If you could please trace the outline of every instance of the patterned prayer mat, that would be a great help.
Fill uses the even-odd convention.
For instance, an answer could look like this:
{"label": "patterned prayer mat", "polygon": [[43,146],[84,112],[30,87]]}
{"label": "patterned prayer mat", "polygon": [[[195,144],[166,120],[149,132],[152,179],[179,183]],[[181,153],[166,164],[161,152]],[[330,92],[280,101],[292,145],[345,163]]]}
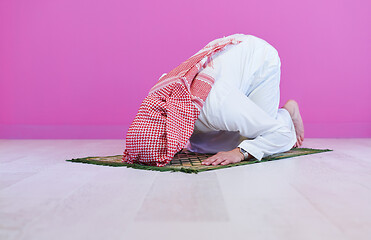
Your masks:
{"label": "patterned prayer mat", "polygon": [[[129,167],[139,169],[151,170],[160,171],[171,171],[173,172],[178,171],[188,173],[196,173],[204,171],[214,170],[224,168],[239,166],[248,164],[259,163],[259,160],[255,160],[243,161],[238,163],[226,165],[209,166],[201,165],[201,161],[215,154],[204,154],[194,153],[184,149],[177,153],[174,157],[170,163],[163,167],[149,166],[138,164],[129,164],[122,162],[122,155],[108,156],[103,156],[89,157],[66,160],[66,161],[75,162],[94,164],[99,165],[103,165],[117,167]],[[286,152],[277,154],[276,154],[263,158],[260,162],[264,162],[305,155],[324,152],[333,150],[327,149],[296,148],[294,148]]]}

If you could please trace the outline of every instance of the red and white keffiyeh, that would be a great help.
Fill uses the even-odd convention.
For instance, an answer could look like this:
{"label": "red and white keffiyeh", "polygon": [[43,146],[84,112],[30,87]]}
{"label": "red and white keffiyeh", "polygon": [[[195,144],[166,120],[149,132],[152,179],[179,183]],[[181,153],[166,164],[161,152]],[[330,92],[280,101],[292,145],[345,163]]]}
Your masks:
{"label": "red and white keffiyeh", "polygon": [[132,163],[137,163],[161,167],[170,162],[176,153],[183,149],[193,132],[195,122],[199,115],[203,105],[214,83],[214,78],[200,71],[203,68],[208,64],[211,64],[211,56],[218,52],[223,50],[228,44],[237,44],[241,42],[233,38],[222,38],[217,41],[212,41],[197,53],[178,66],[167,74],[161,76],[156,85],[150,90],[149,94],[143,101],[134,120],[131,125],[127,133],[126,140],[126,147],[123,158],[123,162]]}

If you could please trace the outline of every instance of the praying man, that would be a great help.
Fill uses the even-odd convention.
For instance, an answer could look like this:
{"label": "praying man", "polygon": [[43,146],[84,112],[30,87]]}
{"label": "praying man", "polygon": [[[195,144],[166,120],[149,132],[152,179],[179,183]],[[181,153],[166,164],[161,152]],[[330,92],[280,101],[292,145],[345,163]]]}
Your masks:
{"label": "praying man", "polygon": [[281,63],[277,50],[266,41],[252,35],[240,34],[234,34],[213,41],[169,73],[162,75],[156,85],[151,89],[149,94],[143,101],[136,117],[130,127],[127,134],[123,161],[129,163],[137,163],[156,166],[164,166],[169,163],[175,154],[184,148],[194,152],[216,154],[201,163],[205,165],[226,165],[254,158],[258,160],[270,155],[287,151],[294,147],[300,147],[304,139],[304,128],[298,105],[295,100],[289,100],[279,109]]}

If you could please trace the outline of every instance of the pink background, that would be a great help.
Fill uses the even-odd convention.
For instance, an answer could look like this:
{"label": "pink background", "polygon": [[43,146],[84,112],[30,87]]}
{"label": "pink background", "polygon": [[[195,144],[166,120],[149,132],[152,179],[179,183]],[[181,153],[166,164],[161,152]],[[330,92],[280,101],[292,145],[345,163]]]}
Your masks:
{"label": "pink background", "polygon": [[306,137],[371,137],[371,66],[370,1],[321,0],[301,1],[294,0],[214,1],[190,0],[185,1],[161,0],[157,1],[145,0],[130,1],[122,0],[42,0],[28,1],[0,0],[0,138],[123,138],[143,99],[162,73],[169,71],[214,39],[236,33],[250,34],[265,39],[278,50],[282,63],[281,96],[282,105],[288,98],[296,99],[300,104],[305,125]]}

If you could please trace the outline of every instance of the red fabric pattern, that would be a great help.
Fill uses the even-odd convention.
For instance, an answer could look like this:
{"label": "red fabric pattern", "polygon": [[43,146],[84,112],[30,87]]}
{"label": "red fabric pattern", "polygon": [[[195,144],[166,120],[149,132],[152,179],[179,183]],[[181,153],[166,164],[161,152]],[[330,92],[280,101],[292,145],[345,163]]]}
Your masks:
{"label": "red fabric pattern", "polygon": [[206,65],[212,65],[211,56],[216,53],[222,50],[229,44],[237,44],[241,42],[231,38],[229,39],[223,39],[213,44],[208,44],[200,51],[160,78],[156,85],[150,90],[149,94],[143,101],[136,116],[127,133],[126,140],[126,148],[124,152],[123,161],[129,163],[138,163],[146,165],[159,166],[165,166],[174,156],[178,152],[183,149],[193,132],[195,122],[200,114],[200,111],[214,83],[214,78],[199,71]]}

